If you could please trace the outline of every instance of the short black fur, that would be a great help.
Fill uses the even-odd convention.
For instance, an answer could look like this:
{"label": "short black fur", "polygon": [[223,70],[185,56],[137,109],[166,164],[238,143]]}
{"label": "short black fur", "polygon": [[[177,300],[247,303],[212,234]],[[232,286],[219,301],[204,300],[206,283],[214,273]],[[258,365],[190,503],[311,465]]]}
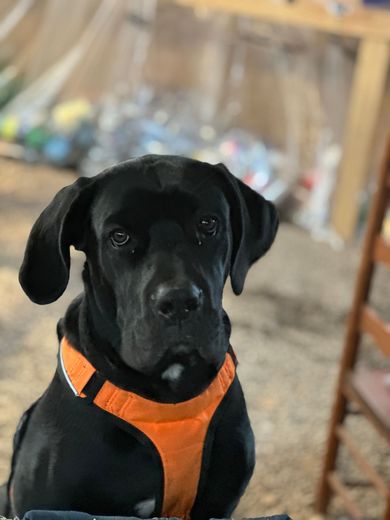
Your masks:
{"label": "short black fur", "polygon": [[[31,232],[20,272],[20,283],[31,300],[40,304],[50,303],[60,297],[68,284],[71,244],[86,254],[83,275],[84,291],[69,307],[58,327],[59,338],[65,334],[70,341],[97,369],[100,375],[118,386],[159,402],[181,402],[200,394],[210,383],[223,363],[229,344],[230,322],[222,306],[222,292],[229,273],[234,293],[241,294],[249,267],[269,249],[276,233],[278,220],[274,206],[235,178],[223,165],[212,165],[180,157],[151,155],[119,164],[90,179],[81,179],[60,191],[38,219]],[[57,374],[31,413],[15,452],[10,486],[13,496],[10,507],[0,502],[0,512],[21,516],[29,509],[79,510],[95,514],[138,515],[136,504],[153,496],[156,504],[147,516],[159,515],[162,497],[162,469],[153,445],[139,432],[123,427],[102,411],[75,398]],[[253,437],[239,381],[236,377],[213,420],[207,438],[198,495],[192,513],[192,520],[229,516],[237,504],[252,474],[254,463]],[[170,375],[172,364],[182,368],[180,377]],[[124,245],[118,245],[112,237],[126,238]]]}

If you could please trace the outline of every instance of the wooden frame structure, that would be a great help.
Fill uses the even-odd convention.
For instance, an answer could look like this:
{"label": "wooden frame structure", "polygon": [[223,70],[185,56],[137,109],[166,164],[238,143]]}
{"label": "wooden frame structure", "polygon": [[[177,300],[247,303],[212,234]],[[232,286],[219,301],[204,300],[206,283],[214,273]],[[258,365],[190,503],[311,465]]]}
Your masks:
{"label": "wooden frame structure", "polygon": [[317,495],[316,508],[318,512],[325,513],[332,493],[338,494],[350,516],[355,520],[361,520],[365,517],[352,500],[347,488],[342,482],[335,468],[339,445],[342,443],[365,475],[370,483],[384,500],[384,520],[390,520],[390,486],[362,454],[356,442],[343,424],[349,409],[348,403],[353,403],[358,409],[372,424],[383,438],[390,444],[390,405],[389,392],[386,386],[386,379],[390,375],[388,371],[360,369],[355,367],[362,335],[364,333],[370,335],[378,348],[385,357],[390,357],[390,324],[383,322],[369,305],[368,301],[376,263],[381,263],[390,268],[390,244],[385,242],[381,234],[382,226],[386,210],[390,203],[390,138],[389,138],[367,227],[361,262],[357,279],[354,299],[349,321],[341,363],[335,401],[332,414],[325,458]]}
{"label": "wooden frame structure", "polygon": [[292,4],[267,0],[173,0],[180,5],[195,8],[227,12],[231,14],[252,17],[272,23],[306,27],[341,36],[357,38],[359,42],[358,55],[355,68],[349,107],[343,138],[343,154],[338,174],[338,182],[333,202],[331,220],[333,228],[345,240],[351,239],[354,234],[358,218],[360,195],[365,186],[371,163],[375,133],[377,129],[380,110],[384,98],[390,59],[390,11],[376,8],[357,7],[349,14],[337,17],[327,12],[323,5],[313,0],[295,0]]}

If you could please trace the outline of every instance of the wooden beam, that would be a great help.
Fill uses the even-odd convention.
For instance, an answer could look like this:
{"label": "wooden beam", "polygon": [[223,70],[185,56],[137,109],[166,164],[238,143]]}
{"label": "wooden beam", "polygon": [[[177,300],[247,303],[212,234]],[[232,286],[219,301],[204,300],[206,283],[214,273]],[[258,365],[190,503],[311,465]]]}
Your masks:
{"label": "wooden beam", "polygon": [[378,117],[385,89],[389,59],[389,43],[368,39],[360,42],[352,89],[348,115],[344,133],[343,154],[338,174],[338,180],[332,209],[331,222],[333,227],[340,236],[346,240],[350,239],[355,232],[359,210],[359,197],[365,186],[371,159],[373,141],[377,124]]}
{"label": "wooden beam", "polygon": [[174,0],[178,4],[188,7],[226,12],[231,14],[258,18],[271,23],[308,27],[330,33],[345,36],[361,38],[367,38],[372,37],[386,41],[390,41],[390,14],[387,10],[363,7],[358,5],[349,13],[342,16],[337,16],[330,13],[321,3],[310,0],[296,0],[292,3],[274,2],[267,0]]}

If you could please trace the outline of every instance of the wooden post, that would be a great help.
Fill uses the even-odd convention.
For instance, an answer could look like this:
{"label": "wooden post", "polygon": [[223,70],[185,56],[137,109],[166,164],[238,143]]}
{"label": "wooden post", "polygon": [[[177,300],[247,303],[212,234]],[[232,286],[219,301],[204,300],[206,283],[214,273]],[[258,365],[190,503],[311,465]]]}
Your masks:
{"label": "wooden post", "polygon": [[339,170],[338,179],[333,205],[331,220],[333,228],[343,239],[347,240],[351,238],[355,232],[359,210],[359,197],[365,186],[372,157],[373,140],[377,126],[378,117],[385,90],[389,58],[389,43],[372,39],[363,39],[360,43],[352,88],[350,105],[344,133],[343,154]]}

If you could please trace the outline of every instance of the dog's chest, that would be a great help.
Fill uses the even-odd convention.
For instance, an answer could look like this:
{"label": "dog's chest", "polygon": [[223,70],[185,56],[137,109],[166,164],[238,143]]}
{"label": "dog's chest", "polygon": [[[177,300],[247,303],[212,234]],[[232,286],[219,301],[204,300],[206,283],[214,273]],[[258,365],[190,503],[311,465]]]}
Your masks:
{"label": "dog's chest", "polygon": [[[97,409],[78,402],[74,399],[69,400],[67,395],[58,398],[60,390],[54,381],[55,388],[51,388],[39,404],[30,421],[22,447],[23,452],[30,446],[34,446],[34,453],[22,453],[20,459],[24,461],[29,460],[29,467],[17,468],[15,475],[17,494],[23,498],[23,503],[18,503],[18,496],[15,497],[17,514],[28,509],[30,498],[37,509],[37,498],[39,508],[68,509],[87,511],[100,514],[121,515],[152,516],[161,504],[162,499],[163,475],[158,457],[146,439],[138,439],[129,432],[123,430]],[[30,497],[23,490],[23,481],[27,471],[34,482],[34,496]],[[57,406],[53,407],[52,394],[56,396]]]}
{"label": "dog's chest", "polygon": [[74,433],[73,445],[78,447],[69,454],[76,466],[83,459],[83,464],[79,476],[81,494],[80,499],[85,504],[85,492],[89,493],[94,502],[101,500],[102,504],[116,504],[117,509],[123,513],[125,508],[129,508],[127,514],[136,514],[142,517],[152,515],[156,506],[160,504],[162,499],[162,471],[158,456],[153,447],[146,439],[136,437],[140,434],[135,431],[133,435],[129,431],[125,431],[111,422],[110,418],[106,417],[97,410],[92,410],[98,412],[97,420],[99,424],[94,423],[95,432],[81,436],[79,431]]}

